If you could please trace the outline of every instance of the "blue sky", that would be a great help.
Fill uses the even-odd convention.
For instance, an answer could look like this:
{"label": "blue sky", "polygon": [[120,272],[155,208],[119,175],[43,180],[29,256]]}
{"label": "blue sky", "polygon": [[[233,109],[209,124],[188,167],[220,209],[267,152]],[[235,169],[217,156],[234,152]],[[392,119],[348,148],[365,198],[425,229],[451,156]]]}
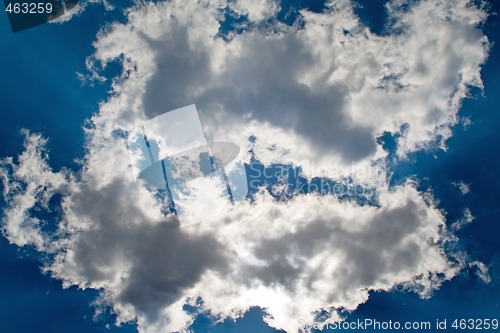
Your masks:
{"label": "blue sky", "polygon": [[[470,261],[477,260],[487,264],[492,282],[486,284],[477,277],[475,268],[465,268],[450,281],[446,281],[428,300],[410,291],[371,291],[369,300],[350,313],[344,313],[348,321],[364,318],[407,321],[464,318],[500,318],[499,295],[500,258],[497,237],[500,233],[497,216],[500,212],[498,188],[500,184],[497,176],[500,164],[496,146],[500,139],[498,128],[500,117],[496,109],[500,98],[496,92],[500,89],[500,59],[497,43],[499,39],[498,18],[494,15],[489,17],[483,28],[492,45],[489,57],[481,72],[484,85],[484,95],[473,89],[472,98],[464,100],[458,116],[472,120],[469,126],[458,124],[453,127],[453,136],[447,140],[448,151],[436,150],[411,152],[408,160],[396,158],[391,164],[391,184],[402,184],[408,179],[416,179],[421,192],[431,190],[438,202],[438,208],[446,211],[446,222],[448,226],[462,217],[465,209],[469,208],[476,219],[456,232],[460,242],[454,246],[468,254]],[[99,103],[107,98],[111,86],[109,82],[84,85],[75,73],[87,73],[85,59],[93,53],[97,33],[104,24],[115,20],[126,22],[119,9],[106,12],[101,4],[92,4],[80,15],[63,24],[47,24],[16,34],[11,33],[6,15],[0,15],[0,59],[4,69],[0,81],[2,96],[2,121],[0,125],[0,157],[15,156],[22,152],[23,138],[19,131],[24,128],[48,138],[49,164],[56,172],[65,167],[77,171],[81,167],[75,160],[85,157],[83,125],[87,119],[99,111]],[[94,320],[95,309],[92,305],[99,293],[94,289],[80,290],[74,286],[64,290],[60,281],[41,273],[40,269],[51,256],[39,253],[31,246],[18,247],[9,243],[5,237],[0,237],[1,271],[0,278],[0,332],[137,332],[134,322],[114,327],[115,316],[110,309]],[[206,315],[199,315],[191,327],[196,332],[275,332],[262,321],[262,312],[254,306],[245,316],[234,323],[229,319],[214,326]],[[362,21],[376,34],[384,34],[385,13],[382,6],[385,2],[357,1],[360,5],[356,11]],[[100,74],[112,78],[120,72],[120,65],[112,64]],[[453,183],[462,181],[470,185],[471,192],[464,196]],[[305,1],[284,1],[281,8],[306,6]],[[491,1],[491,12],[500,12],[500,1]],[[319,12],[322,7],[320,2],[312,2],[309,9]],[[59,212],[55,210],[52,218],[58,218]],[[2,199],[2,208],[7,203]]]}
{"label": "blue sky", "polygon": [[[105,85],[94,87],[83,86],[76,76],[76,72],[86,72],[85,57],[92,52],[92,42],[106,15],[101,6],[92,6],[84,15],[66,23],[63,30],[59,24],[47,24],[16,34],[11,33],[6,14],[0,17],[1,57],[5,65],[0,83],[2,92],[1,155],[6,156],[16,155],[22,149],[21,128],[27,128],[47,134],[51,137],[50,149],[52,153],[51,164],[54,168],[77,167],[74,159],[83,157],[83,136],[82,126],[85,120],[98,110],[98,102],[106,96]],[[93,321],[94,310],[90,305],[97,296],[95,291],[82,291],[75,288],[63,290],[61,284],[40,272],[42,257],[31,249],[19,249],[11,245],[2,236],[1,241],[2,264],[1,284],[1,332],[30,332],[35,331],[58,332],[107,332],[106,323],[113,323],[113,316],[105,316],[102,321]],[[111,325],[111,331],[136,332],[134,325],[117,328]]]}

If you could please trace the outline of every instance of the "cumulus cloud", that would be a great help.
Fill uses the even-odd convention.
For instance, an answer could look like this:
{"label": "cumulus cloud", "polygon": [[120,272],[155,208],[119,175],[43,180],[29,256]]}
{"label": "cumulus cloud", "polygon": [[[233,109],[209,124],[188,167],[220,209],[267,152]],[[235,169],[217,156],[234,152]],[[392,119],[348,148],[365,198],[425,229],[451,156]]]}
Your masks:
{"label": "cumulus cloud", "polygon": [[6,202],[6,207],[3,218],[7,223],[2,224],[2,233],[13,243],[19,246],[33,245],[39,250],[45,250],[47,240],[40,228],[42,221],[32,214],[34,208],[50,210],[49,200],[56,193],[65,193],[71,185],[71,174],[65,170],[58,172],[53,172],[48,164],[45,147],[46,141],[40,134],[31,134],[27,131],[22,131],[25,137],[24,152],[18,156],[16,164],[11,157],[0,160],[0,172],[3,182],[3,197]]}
{"label": "cumulus cloud", "polygon": [[[118,119],[130,124],[132,119],[148,118],[194,102],[200,111],[209,136],[228,138],[244,146],[249,134],[255,134],[259,140],[254,150],[264,162],[293,162],[301,166],[311,161],[327,174],[330,166],[366,162],[385,153],[376,145],[376,137],[385,131],[396,132],[405,124],[408,129],[399,141],[399,154],[431,145],[442,145],[450,133],[450,126],[457,122],[457,111],[470,86],[481,87],[480,66],[487,57],[488,41],[477,26],[485,17],[484,12],[464,1],[422,2],[404,11],[394,4],[390,8],[394,34],[385,36],[375,36],[355,17],[350,1],[331,2],[326,13],[302,12],[304,28],[277,23],[270,28],[259,26],[249,29],[229,42],[217,37],[219,30],[217,10],[223,3],[201,6],[174,3],[146,6],[130,14],[128,24],[114,26],[109,33],[101,35],[96,44],[95,58],[104,63],[123,56],[127,80],[119,84],[119,91],[128,91],[106,106],[120,111]],[[283,148],[269,152],[271,144]]]}
{"label": "cumulus cloud", "polygon": [[[301,12],[303,24],[288,26],[276,20],[277,4],[266,1],[231,1],[232,8],[255,22],[268,19],[273,24],[256,24],[229,41],[219,38],[220,10],[228,5],[223,1],[193,3],[178,1],[141,4],[129,10],[127,23],[114,23],[98,34],[91,64],[121,60],[124,72],[113,80],[113,91],[91,120],[93,127],[87,129],[86,155],[79,173],[50,169],[44,148],[46,140],[37,134],[26,134],[25,151],[16,159],[3,159],[1,169],[6,203],[1,230],[11,242],[20,246],[30,244],[51,255],[45,269],[66,285],[103,290],[101,301],[115,309],[119,321],[137,320],[141,332],[183,331],[189,327],[194,315],[184,312],[183,306],[202,297],[202,309],[217,318],[238,317],[254,305],[265,309],[269,325],[291,332],[299,331],[299,320],[312,321],[319,310],[328,312],[326,322],[338,320],[337,308],[354,309],[368,299],[369,290],[388,290],[402,285],[428,297],[444,280],[451,279],[463,265],[451,262],[441,247],[446,230],[445,219],[436,206],[409,183],[390,189],[386,183],[384,171],[377,174],[358,172],[380,162],[387,154],[375,142],[382,132],[398,132],[405,123],[408,129],[398,138],[398,153],[402,156],[411,151],[444,142],[457,120],[456,114],[471,85],[481,87],[480,67],[487,57],[488,43],[478,26],[487,14],[465,1],[416,2],[403,11],[394,0],[389,5],[393,34],[375,36],[355,17],[350,1],[329,2],[325,13]],[[277,201],[265,191],[236,205],[217,220],[181,228],[175,215],[163,215],[156,194],[135,181],[124,137],[115,134],[131,131],[147,119],[195,102],[209,141],[232,141],[242,146],[239,162],[255,158],[264,163],[280,162],[305,166],[306,175],[330,175],[376,186],[378,206],[363,206],[331,196],[299,195],[285,201]],[[57,194],[61,196],[56,233],[47,235],[32,208],[50,209],[49,200]],[[196,188],[209,188],[205,179],[198,179]]]}
{"label": "cumulus cloud", "polygon": [[270,17],[274,16],[279,8],[278,4],[272,0],[259,0],[255,1],[249,0],[238,0],[229,4],[232,10],[239,15],[247,15],[250,21],[257,22]]}
{"label": "cumulus cloud", "polygon": [[[298,319],[313,320],[315,311],[324,308],[332,312],[331,320],[337,319],[335,308],[353,309],[368,299],[368,290],[387,290],[403,283],[417,284],[423,295],[432,291],[442,280],[451,278],[458,268],[450,264],[437,243],[441,237],[440,228],[444,228],[444,218],[436,208],[427,204],[414,188],[408,184],[391,191],[380,189],[380,207],[364,206],[339,201],[332,196],[301,195],[287,202],[277,202],[264,192],[258,195],[253,203],[245,200],[217,221],[179,229],[174,216],[162,217],[151,194],[129,179],[114,177],[102,186],[95,186],[96,179],[89,168],[81,176],[79,183],[69,180],[71,191],[64,197],[59,239],[55,239],[40,249],[54,254],[54,259],[46,269],[55,277],[63,280],[64,285],[105,290],[104,299],[112,305],[123,322],[137,318],[142,332],[182,331],[193,319],[182,310],[188,299],[203,298],[205,309],[218,317],[239,316],[252,306],[260,306],[269,313],[268,324],[292,332],[298,330]],[[26,180],[29,186],[38,188],[59,173],[48,173]],[[9,227],[17,222],[9,214],[17,208],[12,207],[6,211],[4,223]],[[27,139],[28,150],[41,149],[33,136]],[[22,239],[9,237],[18,245],[25,245]],[[111,170],[120,173],[121,160]],[[26,162],[11,165],[17,169],[23,169]],[[40,192],[50,196],[51,189],[45,188]],[[45,168],[45,163],[37,163],[38,168]],[[31,193],[31,199],[35,200],[36,194]],[[25,232],[30,234],[29,229],[21,228]],[[437,273],[443,276],[436,280]]]}

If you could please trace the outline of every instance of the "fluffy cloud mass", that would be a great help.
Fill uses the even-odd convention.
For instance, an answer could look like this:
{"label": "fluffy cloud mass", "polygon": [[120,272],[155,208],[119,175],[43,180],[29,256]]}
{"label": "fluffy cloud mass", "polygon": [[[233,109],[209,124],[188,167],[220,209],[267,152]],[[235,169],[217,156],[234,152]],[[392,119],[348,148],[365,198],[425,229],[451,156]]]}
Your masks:
{"label": "fluffy cloud mass", "polygon": [[[98,67],[119,60],[124,71],[113,80],[112,92],[91,120],[82,168],[78,173],[50,170],[43,137],[26,132],[25,152],[16,159],[3,159],[1,171],[6,203],[2,225],[5,236],[19,246],[31,244],[50,256],[45,269],[68,286],[103,290],[101,301],[115,309],[119,321],[137,320],[141,332],[183,331],[190,327],[194,314],[183,311],[183,305],[203,300],[201,311],[208,311],[217,319],[236,318],[255,305],[266,310],[269,325],[291,332],[299,331],[299,319],[310,323],[321,309],[330,314],[326,322],[338,320],[337,308],[354,309],[368,299],[369,290],[387,290],[403,285],[426,296],[462,268],[445,254],[441,246],[446,236],[445,218],[428,197],[418,192],[411,183],[389,189],[382,160],[387,154],[376,142],[383,132],[401,132],[398,141],[398,155],[436,145],[444,147],[461,103],[471,86],[481,87],[480,68],[488,54],[488,41],[478,27],[487,14],[467,1],[422,1],[405,7],[403,1],[391,1],[387,6],[391,24],[386,35],[375,35],[356,18],[351,1],[331,1],[323,13],[302,11],[299,19],[292,27],[275,19],[280,5],[271,1],[240,1],[230,2],[232,13],[249,18],[243,33],[230,33],[222,39],[221,21],[229,5],[223,1],[205,2],[173,1],[141,4],[128,10],[128,22],[111,24],[98,35],[90,62]],[[252,156],[263,163],[286,163],[303,166],[306,175],[346,179],[377,188],[377,204],[364,206],[329,195],[302,194],[280,202],[263,190],[250,200],[240,202],[218,219],[179,229],[175,215],[164,216],[154,194],[135,182],[124,137],[115,134],[131,131],[147,119],[189,104],[196,104],[209,141],[235,141],[242,149],[238,160],[249,162]],[[38,210],[54,210],[56,204],[57,231],[45,232]],[[382,165],[378,173],[368,172],[373,164]]]}

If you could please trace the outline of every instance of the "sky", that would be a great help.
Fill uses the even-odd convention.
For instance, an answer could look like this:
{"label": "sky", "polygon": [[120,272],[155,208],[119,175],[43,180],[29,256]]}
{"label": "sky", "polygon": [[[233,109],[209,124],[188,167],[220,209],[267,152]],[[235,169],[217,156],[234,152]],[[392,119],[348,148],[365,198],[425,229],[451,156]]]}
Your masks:
{"label": "sky", "polygon": [[[403,322],[448,320],[447,332],[456,332],[450,325],[456,319],[500,319],[498,192],[500,161],[497,155],[500,75],[498,1],[272,1],[223,0],[206,2],[150,2],[84,1],[57,20],[13,34],[6,14],[0,15],[2,118],[0,133],[1,220],[0,332],[265,332],[334,331],[328,324],[369,319]],[[157,115],[195,103],[208,141],[236,143],[241,149],[236,162],[245,166],[249,196],[215,219],[207,212],[202,222],[189,226],[175,226],[175,215],[165,215],[157,195],[133,177],[126,142],[127,134]],[[203,199],[216,192],[207,177],[190,184],[197,192],[191,196]],[[192,201],[192,210],[205,208]]]}

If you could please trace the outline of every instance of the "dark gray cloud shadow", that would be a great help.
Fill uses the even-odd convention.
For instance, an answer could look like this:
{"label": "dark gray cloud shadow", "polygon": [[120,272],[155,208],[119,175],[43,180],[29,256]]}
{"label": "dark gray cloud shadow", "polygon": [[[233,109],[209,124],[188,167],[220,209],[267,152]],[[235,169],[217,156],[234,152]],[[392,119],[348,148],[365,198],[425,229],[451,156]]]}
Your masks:
{"label": "dark gray cloud shadow", "polygon": [[258,266],[248,265],[242,269],[241,278],[244,283],[251,284],[257,279],[268,285],[279,284],[293,291],[297,285],[298,280],[303,278],[305,284],[311,288],[318,276],[324,275],[319,267],[318,271],[310,270],[306,274],[305,264],[307,260],[323,249],[329,248],[333,261],[337,255],[347,264],[340,268],[335,283],[339,285],[334,294],[328,296],[332,302],[340,297],[348,297],[351,291],[349,286],[372,286],[383,277],[409,270],[417,265],[422,258],[422,252],[418,244],[408,238],[413,235],[424,222],[422,217],[425,212],[413,202],[409,202],[405,206],[394,209],[382,209],[363,229],[351,231],[341,227],[335,221],[321,218],[299,229],[294,233],[288,233],[279,238],[263,240],[254,247],[253,252],[256,257],[266,262],[265,266]]}
{"label": "dark gray cloud shadow", "polygon": [[237,117],[249,114],[256,120],[268,122],[276,126],[292,130],[315,146],[320,153],[338,153],[348,163],[359,160],[375,152],[376,144],[371,128],[354,124],[344,114],[345,101],[349,92],[346,84],[327,84],[327,74],[311,88],[298,82],[298,76],[310,70],[316,60],[305,48],[296,35],[285,35],[278,39],[265,39],[251,35],[244,43],[246,54],[229,60],[224,65],[227,69],[221,77],[215,75],[210,68],[210,53],[202,46],[190,45],[187,27],[173,18],[170,22],[172,32],[156,40],[143,36],[156,56],[157,71],[148,81],[143,99],[146,116],[150,118],[171,110],[196,103],[202,122],[211,122],[213,110],[218,110],[220,105]]}
{"label": "dark gray cloud shadow", "polygon": [[124,288],[118,296],[116,302],[130,304],[140,313],[152,319],[158,315],[159,309],[178,300],[182,295],[184,290],[199,281],[201,275],[209,269],[223,273],[227,267],[226,259],[221,245],[213,237],[206,235],[196,236],[189,234],[174,221],[162,221],[158,223],[144,223],[145,218],[141,212],[133,203],[134,198],[129,197],[126,193],[135,193],[127,188],[137,184],[130,184],[117,180],[100,190],[96,190],[86,184],[79,193],[74,196],[72,203],[72,211],[82,218],[93,221],[93,227],[89,230],[79,233],[73,247],[81,278],[96,283],[110,280],[110,265],[124,265],[131,268],[123,282]]}

